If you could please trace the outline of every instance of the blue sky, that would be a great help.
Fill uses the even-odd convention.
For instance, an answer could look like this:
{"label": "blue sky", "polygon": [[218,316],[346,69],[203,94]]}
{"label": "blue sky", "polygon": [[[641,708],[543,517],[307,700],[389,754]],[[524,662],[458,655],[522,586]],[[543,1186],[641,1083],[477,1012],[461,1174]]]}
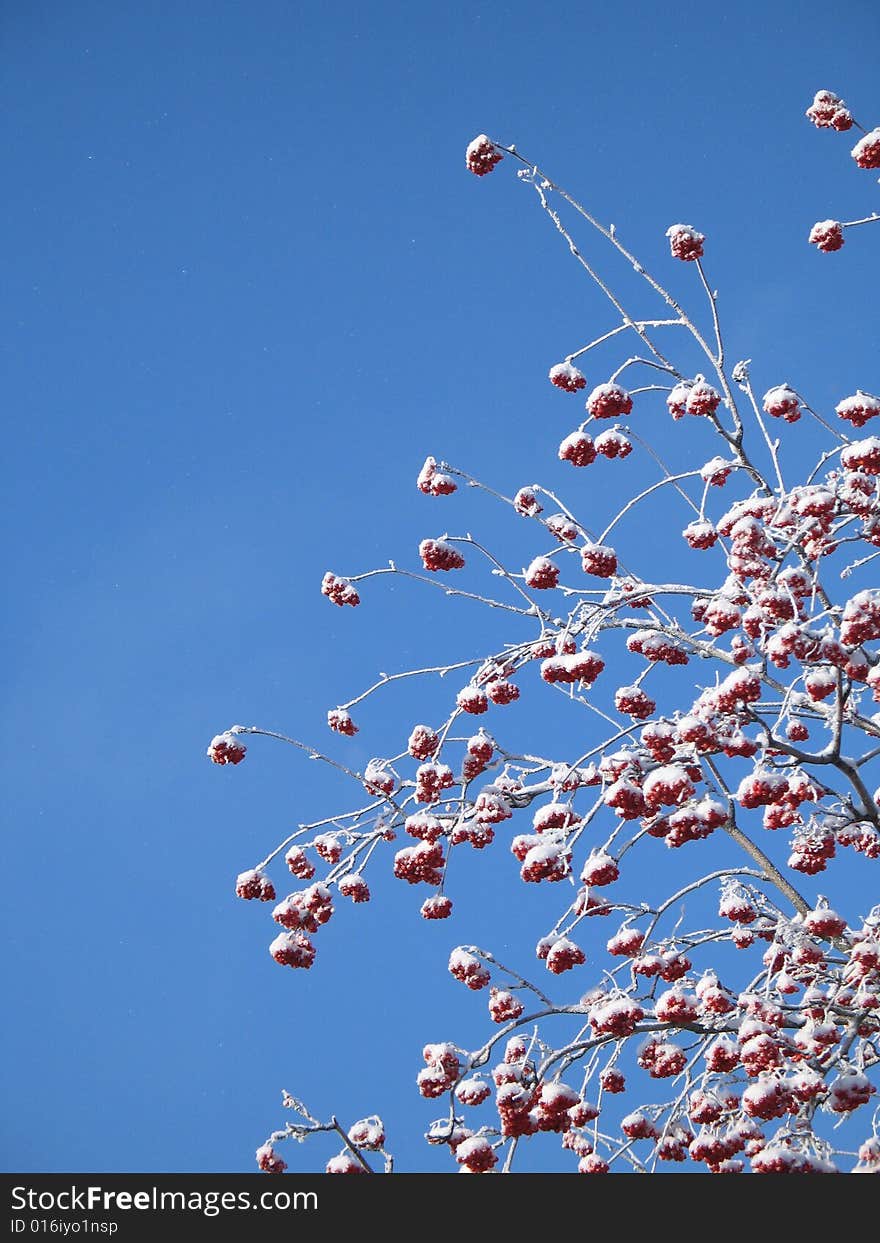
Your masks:
{"label": "blue sky", "polygon": [[[815,219],[867,215],[876,187],[849,159],[850,137],[816,132],[802,116],[816,88],[837,89],[869,127],[877,122],[875,5],[856,0],[829,32],[827,4],[741,3],[726,12],[686,0],[670,14],[649,3],[445,6],[265,3],[113,4],[9,5],[0,23],[6,66],[0,92],[5,128],[3,355],[7,521],[3,781],[8,818],[4,982],[12,1016],[2,1035],[4,1168],[23,1170],[251,1170],[255,1147],[282,1118],[282,1087],[348,1119],[381,1110],[404,1169],[449,1167],[418,1138],[432,1115],[412,1086],[425,1039],[478,1040],[484,1004],[443,975],[450,946],[472,940],[528,956],[547,898],[496,880],[506,852],[478,857],[460,883],[452,926],[426,926],[416,915],[423,893],[377,878],[379,902],[342,913],[320,934],[318,963],[309,974],[282,971],[267,957],[268,913],[234,899],[233,880],[297,824],[354,804],[331,775],[263,739],[236,770],[217,770],[203,756],[211,735],[237,720],[285,730],[356,764],[395,749],[421,713],[439,715],[447,688],[406,687],[364,711],[355,743],[327,737],[325,712],[386,671],[482,653],[497,631],[495,619],[385,579],[366,585],[358,612],[331,609],[317,589],[326,567],[350,574],[396,557],[414,564],[417,540],[453,524],[524,549],[522,527],[471,495],[441,513],[412,486],[428,451],[503,487],[569,481],[554,449],[580,416],[546,382],[547,367],[613,322],[506,163],[480,182],[464,170],[463,149],[478,131],[516,144],[623,234],[683,294],[694,274],[667,259],[666,225],[684,219],[706,232],[709,279],[720,288],[732,355],[753,357],[757,386],[791,379],[823,410],[859,386],[876,389],[876,239],[861,229],[836,256],[818,256],[805,240]],[[618,479],[608,472],[594,480],[596,514],[608,513]],[[524,917],[499,939],[491,931],[515,896]],[[294,1152],[291,1164],[311,1169],[334,1149]],[[553,719],[551,738],[575,726]]]}

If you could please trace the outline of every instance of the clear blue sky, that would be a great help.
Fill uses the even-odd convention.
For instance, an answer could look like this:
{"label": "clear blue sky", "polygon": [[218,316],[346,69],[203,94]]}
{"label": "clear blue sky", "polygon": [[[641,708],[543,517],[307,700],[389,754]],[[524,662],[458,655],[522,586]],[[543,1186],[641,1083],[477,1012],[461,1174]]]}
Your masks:
{"label": "clear blue sky", "polygon": [[[542,914],[557,902],[498,880],[511,858],[489,851],[456,879],[457,919],[428,927],[416,915],[423,892],[377,878],[379,903],[344,911],[320,934],[318,963],[308,975],[279,969],[265,951],[273,932],[266,909],[236,901],[232,881],[296,824],[352,804],[349,792],[281,746],[256,741],[239,769],[217,770],[203,756],[210,735],[236,721],[260,723],[328,746],[357,765],[394,749],[415,719],[440,716],[444,689],[407,689],[366,711],[355,743],[327,737],[325,711],[367,685],[376,671],[483,652],[495,621],[400,586],[369,584],[358,612],[333,610],[317,591],[324,569],[351,572],[414,554],[417,541],[454,523],[524,549],[523,528],[469,496],[441,514],[412,485],[426,452],[445,457],[504,487],[568,479],[553,454],[578,415],[546,382],[547,366],[612,322],[505,164],[481,182],[464,171],[464,146],[480,130],[516,144],[617,227],[684,292],[693,273],[668,261],[664,228],[685,219],[708,234],[708,269],[721,294],[733,354],[753,357],[758,385],[791,379],[823,410],[859,385],[876,388],[877,240],[864,229],[836,256],[818,256],[805,242],[814,220],[867,214],[877,187],[848,160],[849,139],[810,128],[802,113],[819,86],[839,90],[869,127],[880,120],[876,81],[877,6],[857,0],[831,20],[827,3],[657,4],[411,4],[51,3],[7,4],[0,23],[4,59],[3,330],[5,561],[3,790],[7,816],[3,1167],[24,1170],[252,1170],[254,1148],[282,1121],[281,1087],[349,1120],[380,1109],[403,1168],[449,1169],[419,1138],[433,1113],[412,1084],[425,1039],[478,1040],[485,1004],[443,975],[452,943],[480,940],[528,960]],[[490,930],[515,899],[524,916],[500,941]],[[332,1150],[286,1154],[311,1169]]]}

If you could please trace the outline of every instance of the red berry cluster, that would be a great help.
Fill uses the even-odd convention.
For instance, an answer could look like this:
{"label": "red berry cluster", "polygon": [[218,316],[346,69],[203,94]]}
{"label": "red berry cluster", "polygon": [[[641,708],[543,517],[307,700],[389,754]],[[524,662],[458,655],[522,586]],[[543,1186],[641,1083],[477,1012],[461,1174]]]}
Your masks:
{"label": "red berry cluster", "polygon": [[670,242],[670,247],[672,256],[684,261],[694,261],[702,257],[705,237],[690,225],[680,224],[674,224],[667,229],[666,234]]}
{"label": "red berry cluster", "polygon": [[347,605],[354,607],[360,604],[360,597],[356,589],[348,579],[339,577],[328,571],[323,578],[321,588],[322,593],[326,596],[335,604],[341,607]]}
{"label": "red berry cluster", "polygon": [[477,176],[483,176],[492,171],[503,158],[502,154],[485,134],[480,134],[471,141],[466,150],[466,167]]}
{"label": "red berry cluster", "polygon": [[419,546],[419,553],[425,569],[432,572],[453,570],[463,568],[465,564],[464,558],[456,548],[445,540],[428,538],[422,541]]}

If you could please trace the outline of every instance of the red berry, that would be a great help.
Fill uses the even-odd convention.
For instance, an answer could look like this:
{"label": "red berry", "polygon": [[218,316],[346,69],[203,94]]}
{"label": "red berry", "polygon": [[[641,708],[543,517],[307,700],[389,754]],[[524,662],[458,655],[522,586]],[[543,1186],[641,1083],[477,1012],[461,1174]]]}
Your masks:
{"label": "red berry", "polygon": [[553,385],[567,392],[573,392],[582,389],[586,386],[586,380],[583,374],[569,362],[556,364],[550,368],[549,379]]}
{"label": "red berry", "polygon": [[464,557],[450,544],[446,540],[424,539],[419,546],[419,553],[425,569],[432,572],[443,571],[449,571],[462,568],[465,564]]}
{"label": "red berry", "polygon": [[282,932],[270,945],[269,952],[277,963],[295,968],[309,969],[314,961],[315,953],[314,947],[306,936],[299,932]]}
{"label": "red berry", "polygon": [[837,251],[843,247],[844,243],[843,227],[840,222],[830,219],[817,222],[812,226],[808,239],[809,243],[816,245],[818,250],[825,253]]}
{"label": "red berry", "polygon": [[490,989],[489,1010],[490,1016],[495,1023],[503,1023],[519,1017],[524,1012],[524,1004],[510,992],[493,987]]}
{"label": "red berry", "polygon": [[599,1074],[599,1082],[604,1092],[611,1094],[619,1094],[624,1092],[626,1086],[624,1074],[615,1068],[607,1068]]}
{"label": "red berry", "polygon": [[469,989],[480,990],[490,983],[490,973],[476,957],[469,952],[459,947],[453,950],[450,956],[448,968],[453,977],[466,984]]}
{"label": "red berry", "polygon": [[341,708],[337,708],[328,711],[327,718],[328,727],[335,732],[348,736],[353,736],[358,732],[358,728],[351,717],[347,710]]}
{"label": "red berry", "polygon": [[420,914],[427,920],[444,919],[449,917],[452,911],[453,904],[451,899],[444,895],[436,895],[425,900],[420,910]]}
{"label": "red berry", "polygon": [[685,404],[686,411],[693,415],[708,415],[714,413],[721,401],[721,394],[704,380],[702,376],[698,375],[688,394]]}
{"label": "red berry", "polygon": [[246,754],[246,746],[240,742],[237,735],[232,731],[225,731],[212,739],[207,750],[207,755],[215,764],[239,764]]}
{"label": "red berry", "polygon": [[537,498],[534,488],[530,487],[524,487],[519,489],[513,499],[513,506],[517,513],[525,517],[535,517],[541,513],[543,508]]}
{"label": "red berry", "polygon": [[288,1165],[277,1153],[271,1144],[267,1142],[256,1150],[256,1158],[259,1169],[263,1172],[274,1174],[282,1174]]}
{"label": "red berry", "polygon": [[366,1119],[362,1119],[354,1123],[348,1132],[348,1139],[355,1147],[372,1151],[379,1151],[385,1143],[386,1138],[383,1122],[376,1116]]}
{"label": "red berry", "polygon": [[717,541],[718,534],[712,523],[706,520],[698,520],[690,523],[685,527],[682,533],[688,544],[693,550],[706,550],[714,546]]}
{"label": "red berry", "polygon": [[589,542],[581,548],[581,562],[584,572],[600,578],[610,578],[616,573],[618,564],[616,553],[612,547]]}
{"label": "red berry", "polygon": [[482,1136],[474,1136],[464,1140],[455,1147],[455,1159],[468,1173],[484,1173],[493,1168],[497,1163],[498,1158],[489,1140]]}
{"label": "red berry", "polygon": [[236,881],[236,893],[238,897],[247,900],[275,901],[276,893],[272,882],[262,871],[254,869],[239,874]]}
{"label": "red berry", "polygon": [[295,876],[302,879],[311,879],[315,873],[315,868],[305,854],[301,847],[294,845],[286,852],[285,860],[291,873]]}
{"label": "red berry", "polygon": [[461,690],[456,697],[456,701],[460,709],[465,712],[476,715],[485,713],[488,709],[488,699],[485,691],[481,688],[473,685],[469,685]]}
{"label": "red berry", "polygon": [[683,224],[676,224],[667,228],[666,235],[669,239],[672,256],[684,261],[693,261],[703,256],[703,244],[706,238],[691,226]]}
{"label": "red berry", "polygon": [[763,410],[772,417],[780,418],[790,423],[798,422],[800,415],[800,403],[797,394],[786,384],[782,384],[768,390],[763,399]]}
{"label": "red berry", "polygon": [[[880,439],[873,436],[860,441],[852,442],[844,448],[841,454],[841,462],[847,471],[860,472],[873,476],[880,475]],[[861,492],[863,487],[857,487],[856,483],[862,484],[862,479],[854,479],[848,482],[849,487]],[[873,480],[867,480],[864,489],[869,495],[873,490]]]}
{"label": "red berry", "polygon": [[841,98],[833,92],[826,90],[820,90],[816,94],[812,103],[805,114],[817,128],[832,128],[840,132],[844,132],[850,129],[854,123],[852,115]]}
{"label": "red berry", "polygon": [[688,380],[681,380],[675,384],[667,396],[666,403],[670,413],[675,421],[683,418],[686,412],[686,402],[693,384]]}
{"label": "red berry", "polygon": [[626,686],[618,689],[615,694],[615,706],[618,711],[631,717],[635,720],[644,720],[651,716],[656,708],[656,702],[648,696],[646,692],[637,686]]}
{"label": "red berry", "polygon": [[437,464],[435,458],[428,456],[417,478],[417,486],[423,494],[435,496],[449,495],[457,491],[457,486],[453,478],[447,474],[437,470]]}
{"label": "red berry", "polygon": [[367,1172],[359,1161],[349,1151],[344,1151],[329,1159],[325,1167],[325,1173],[332,1175],[363,1174]]}
{"label": "red berry", "polygon": [[466,167],[477,176],[483,176],[492,171],[503,158],[502,154],[485,134],[480,134],[470,142],[466,151]]}
{"label": "red berry", "polygon": [[632,442],[620,431],[616,427],[600,433],[596,438],[594,444],[597,453],[609,459],[623,459],[629,456],[633,450]]}
{"label": "red berry", "polygon": [[600,887],[613,883],[619,875],[618,863],[610,856],[601,850],[591,854],[585,863],[580,876],[581,881],[586,885]]}
{"label": "red berry", "polygon": [[524,576],[526,585],[534,589],[548,589],[557,587],[560,571],[558,566],[545,556],[535,557],[526,570]]}
{"label": "red berry", "polygon": [[455,1093],[456,1097],[462,1104],[473,1107],[477,1106],[485,1101],[491,1093],[491,1087],[486,1081],[476,1078],[470,1078],[461,1081],[456,1088]]}
{"label": "red berry", "polygon": [[589,435],[581,431],[575,431],[565,438],[559,446],[558,455],[559,459],[570,462],[573,466],[582,467],[591,465],[595,460],[597,455],[593,440]]}
{"label": "red berry", "polygon": [[368,884],[361,875],[351,874],[341,878],[338,882],[338,890],[341,895],[349,898],[355,903],[364,903],[370,901],[370,892]]}
{"label": "red berry", "polygon": [[836,412],[840,418],[849,421],[856,427],[863,427],[870,419],[880,415],[880,399],[858,389],[857,393],[842,400],[835,408]]}
{"label": "red berry", "polygon": [[439,737],[436,731],[425,725],[419,724],[414,727],[409,737],[408,744],[408,752],[414,759],[425,760],[431,758],[435,753],[439,744]]}
{"label": "red berry", "polygon": [[323,577],[321,589],[323,594],[329,598],[333,603],[341,607],[345,605],[356,606],[360,603],[360,598],[356,589],[348,579],[339,577],[328,571]]}
{"label": "red berry", "polygon": [[617,418],[630,413],[632,409],[632,398],[622,387],[614,383],[606,383],[599,385],[592,390],[587,399],[586,408],[594,419],[608,418]]}
{"label": "red berry", "polygon": [[851,154],[858,167],[865,169],[873,169],[880,168],[880,128],[879,126],[862,137],[852,149]]}

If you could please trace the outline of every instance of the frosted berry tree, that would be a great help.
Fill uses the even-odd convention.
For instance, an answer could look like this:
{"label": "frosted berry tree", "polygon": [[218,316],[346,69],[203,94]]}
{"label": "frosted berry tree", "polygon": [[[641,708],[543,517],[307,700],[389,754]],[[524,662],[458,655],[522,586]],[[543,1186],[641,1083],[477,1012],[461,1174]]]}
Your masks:
{"label": "frosted berry tree", "polygon": [[[352,737],[362,705],[403,678],[437,678],[456,687],[438,720],[402,722],[399,754],[368,762],[363,772],[270,728],[235,726],[212,739],[207,755],[218,765],[239,765],[251,738],[276,739],[346,773],[359,793],[354,806],[301,827],[237,877],[240,898],[273,903],[270,954],[282,968],[312,969],[322,928],[342,904],[370,901],[369,875],[381,868],[424,894],[420,917],[441,922],[454,909],[454,877],[472,851],[497,851],[527,886],[545,886],[560,894],[556,922],[535,930],[537,965],[500,963],[491,946],[451,945],[449,972],[489,1002],[485,1040],[476,1048],[459,1048],[451,1032],[431,1033],[411,1089],[432,1104],[426,1139],[449,1150],[450,1170],[511,1172],[525,1144],[556,1143],[560,1170],[652,1172],[690,1161],[714,1172],[880,1172],[874,1077],[880,1064],[880,907],[856,909],[834,875],[847,854],[869,870],[880,860],[880,590],[873,586],[880,556],[880,437],[869,434],[880,400],[866,391],[842,392],[834,412],[813,409],[805,393],[781,376],[755,390],[749,359],[729,364],[714,291],[703,266],[706,237],[689,223],[666,230],[671,256],[693,272],[696,310],[687,310],[605,225],[515,149],[480,134],[467,148],[466,167],[479,178],[511,164],[584,273],[608,299],[609,321],[549,369],[549,382],[575,406],[585,394],[586,414],[554,450],[573,471],[570,500],[537,483],[501,490],[429,455],[415,482],[437,508],[418,550],[420,562],[324,577],[321,589],[331,605],[353,608],[386,575],[491,608],[498,628],[495,649],[459,662],[380,676],[368,689],[327,712],[330,731]],[[285,1092],[290,1120],[256,1151],[261,1170],[283,1172],[282,1142],[330,1131],[341,1141],[329,1173],[392,1170],[381,1118],[323,1121]],[[527,752],[505,743],[505,707],[525,695],[542,697],[546,711],[564,696],[583,713],[586,744],[567,754],[544,754],[539,728]],[[520,565],[455,527],[455,493],[465,485],[528,522],[532,546]],[[880,169],[880,130],[865,132],[836,94],[820,90],[806,115],[820,128],[862,131],[851,156],[862,169]],[[641,278],[645,310],[623,302],[570,231],[577,226]],[[668,557],[640,557],[639,515],[658,492],[669,497]],[[636,854],[675,852],[674,882],[658,894],[626,883]],[[694,469],[669,464],[654,443],[660,416],[679,424],[705,460]],[[597,514],[583,471],[621,471],[616,512]],[[822,252],[840,249],[846,230],[879,219],[875,212],[858,220],[819,222],[809,238]],[[823,444],[817,459],[804,460],[803,444],[801,420],[812,422]],[[655,478],[627,492],[629,458],[646,462]],[[664,455],[684,442],[664,433]]]}

